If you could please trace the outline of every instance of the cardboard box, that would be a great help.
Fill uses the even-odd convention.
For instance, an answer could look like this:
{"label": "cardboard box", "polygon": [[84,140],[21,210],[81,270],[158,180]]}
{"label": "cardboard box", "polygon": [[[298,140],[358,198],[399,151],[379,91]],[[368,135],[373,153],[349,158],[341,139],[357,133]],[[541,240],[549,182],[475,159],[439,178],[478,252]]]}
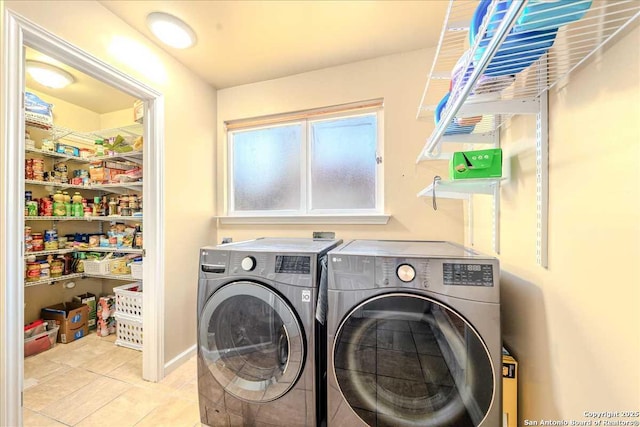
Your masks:
{"label": "cardboard box", "polygon": [[89,293],[84,294],[73,297],[72,301],[81,303],[86,304],[89,308],[87,323],[89,329],[95,328],[96,324],[96,307],[97,309],[96,300],[96,295]]}
{"label": "cardboard box", "polygon": [[47,307],[41,309],[41,317],[46,320],[53,320],[59,327],[58,342],[65,343],[70,343],[88,334],[88,322],[89,307],[85,304],[74,302],[67,302],[54,305]]}
{"label": "cardboard box", "polygon": [[455,180],[466,179],[499,178],[502,176],[502,149],[496,148],[497,149],[478,150],[472,151],[454,152],[450,162],[450,179]]}
{"label": "cardboard box", "polygon": [[503,427],[517,427],[518,423],[517,399],[518,364],[511,354],[503,347],[503,357],[502,355],[503,368]]}

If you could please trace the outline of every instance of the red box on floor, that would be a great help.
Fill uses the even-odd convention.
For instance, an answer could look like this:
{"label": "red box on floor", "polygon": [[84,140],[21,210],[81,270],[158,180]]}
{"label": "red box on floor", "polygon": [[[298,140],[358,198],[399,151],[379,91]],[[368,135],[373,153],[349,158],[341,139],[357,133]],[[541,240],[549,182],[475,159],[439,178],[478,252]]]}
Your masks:
{"label": "red box on floor", "polygon": [[41,309],[41,317],[46,320],[53,320],[59,327],[58,342],[65,343],[69,343],[88,334],[88,323],[89,307],[85,304],[74,302],[66,302],[47,307]]}

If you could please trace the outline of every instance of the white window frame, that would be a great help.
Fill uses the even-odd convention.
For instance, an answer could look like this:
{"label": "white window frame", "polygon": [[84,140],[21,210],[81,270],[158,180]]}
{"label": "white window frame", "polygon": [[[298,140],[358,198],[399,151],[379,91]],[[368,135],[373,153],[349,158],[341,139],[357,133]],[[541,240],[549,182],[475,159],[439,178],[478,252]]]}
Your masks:
{"label": "white window frame", "polygon": [[[274,117],[251,119],[246,122],[263,124],[240,126],[226,130],[227,144],[227,204],[227,215],[216,217],[223,223],[240,223],[244,224],[257,223],[333,223],[356,224],[362,223],[383,224],[388,223],[389,215],[384,214],[384,164],[381,159],[384,148],[384,108],[380,99],[376,106],[346,108],[342,106],[279,115]],[[375,175],[375,189],[376,207],[369,209],[311,209],[312,194],[311,181],[311,124],[331,120],[363,116],[375,114],[377,126],[376,164]],[[300,205],[298,210],[269,210],[235,211],[233,168],[234,161],[233,136],[235,132],[289,126],[293,124],[300,124],[302,137],[300,151],[301,160]],[[321,114],[313,113],[321,110]],[[371,100],[365,102],[371,104]]]}

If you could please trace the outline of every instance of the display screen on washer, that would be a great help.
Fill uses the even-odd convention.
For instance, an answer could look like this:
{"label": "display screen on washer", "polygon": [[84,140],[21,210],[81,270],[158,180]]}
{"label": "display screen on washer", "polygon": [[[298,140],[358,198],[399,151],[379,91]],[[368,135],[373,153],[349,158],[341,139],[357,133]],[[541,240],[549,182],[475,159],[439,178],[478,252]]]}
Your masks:
{"label": "display screen on washer", "polygon": [[488,413],[494,392],[495,375],[489,355],[480,337],[464,318],[452,309],[430,298],[408,294],[390,294],[364,303],[347,316],[337,332],[334,344],[334,374],[343,396],[359,417],[368,425],[419,426],[442,426],[471,427],[478,426]]}
{"label": "display screen on washer", "polygon": [[443,263],[443,284],[446,285],[469,286],[478,286],[493,287],[493,266],[488,264],[472,264],[450,263]]}
{"label": "display screen on washer", "polygon": [[311,270],[311,258],[308,256],[290,256],[280,255],[276,257],[275,273],[302,274],[310,274]]}

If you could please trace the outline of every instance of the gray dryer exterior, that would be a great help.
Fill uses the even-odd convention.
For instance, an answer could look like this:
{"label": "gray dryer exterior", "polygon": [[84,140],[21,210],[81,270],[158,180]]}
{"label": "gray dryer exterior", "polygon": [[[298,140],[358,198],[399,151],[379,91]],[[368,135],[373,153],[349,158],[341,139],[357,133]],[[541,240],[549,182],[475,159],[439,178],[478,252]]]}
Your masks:
{"label": "gray dryer exterior", "polygon": [[496,427],[501,425],[501,347],[499,280],[499,265],[497,259],[479,254],[462,246],[445,242],[367,241],[357,240],[344,244],[329,253],[327,377],[328,387],[328,426],[475,426]]}

